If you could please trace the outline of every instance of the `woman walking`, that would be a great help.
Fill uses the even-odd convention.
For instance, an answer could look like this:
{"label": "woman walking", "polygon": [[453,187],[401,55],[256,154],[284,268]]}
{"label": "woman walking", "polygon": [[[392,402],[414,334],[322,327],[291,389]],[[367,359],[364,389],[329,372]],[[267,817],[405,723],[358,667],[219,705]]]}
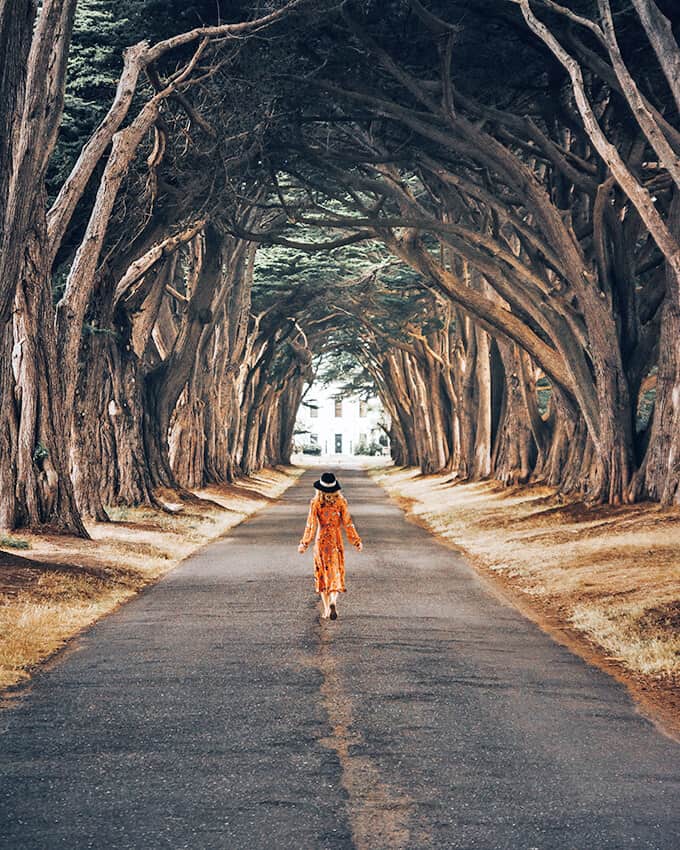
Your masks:
{"label": "woman walking", "polygon": [[313,485],[318,492],[311,501],[306,527],[298,549],[299,553],[304,553],[316,535],[316,541],[314,550],[315,590],[320,594],[323,606],[322,618],[337,619],[337,596],[339,592],[345,592],[344,550],[341,531],[344,526],[349,541],[358,551],[362,551],[362,543],[351,518],[346,499],[339,493],[341,486],[332,473],[326,472]]}

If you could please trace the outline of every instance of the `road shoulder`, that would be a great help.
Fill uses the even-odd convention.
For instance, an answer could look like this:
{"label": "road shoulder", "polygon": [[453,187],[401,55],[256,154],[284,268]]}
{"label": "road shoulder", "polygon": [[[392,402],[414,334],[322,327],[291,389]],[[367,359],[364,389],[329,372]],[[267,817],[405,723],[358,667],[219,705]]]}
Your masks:
{"label": "road shoulder", "polygon": [[91,522],[87,526],[92,539],[88,541],[65,535],[18,532],[0,537],[0,690],[26,683],[36,668],[60,651],[69,640],[161,578],[205,545],[217,539],[276,500],[297,480],[304,470],[295,467],[264,470],[230,485],[214,486],[197,492],[197,498],[185,503],[180,512],[172,514],[148,507],[109,509],[111,523]]}
{"label": "road shoulder", "polygon": [[575,500],[560,500],[549,487],[505,488],[493,481],[454,485],[448,475],[421,476],[416,469],[387,469],[370,473],[409,517],[456,551],[461,551],[496,591],[559,642],[627,686],[641,712],[667,734],[680,741],[680,557],[680,512],[649,504],[618,507],[588,507]]}

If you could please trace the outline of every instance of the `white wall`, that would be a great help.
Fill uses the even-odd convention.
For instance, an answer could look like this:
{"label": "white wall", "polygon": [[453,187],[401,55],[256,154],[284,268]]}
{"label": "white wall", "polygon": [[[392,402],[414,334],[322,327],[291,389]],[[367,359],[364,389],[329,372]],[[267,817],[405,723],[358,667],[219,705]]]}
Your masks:
{"label": "white wall", "polygon": [[340,454],[349,455],[354,454],[362,439],[367,444],[377,440],[384,432],[378,425],[379,421],[386,422],[386,416],[378,398],[372,398],[363,403],[357,397],[343,398],[341,404],[341,415],[337,417],[335,400],[340,392],[340,386],[333,384],[325,387],[316,383],[307,392],[301,405],[296,424],[296,431],[306,431],[310,433],[297,433],[295,439],[296,446],[301,447],[309,443],[316,444],[320,447],[322,454]]}

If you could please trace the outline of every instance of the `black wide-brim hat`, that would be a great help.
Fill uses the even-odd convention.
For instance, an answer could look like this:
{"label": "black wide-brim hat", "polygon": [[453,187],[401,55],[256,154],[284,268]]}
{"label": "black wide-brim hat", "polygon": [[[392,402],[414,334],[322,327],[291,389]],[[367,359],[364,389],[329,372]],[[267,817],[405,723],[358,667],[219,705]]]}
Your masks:
{"label": "black wide-brim hat", "polygon": [[331,493],[341,490],[341,486],[333,474],[328,472],[326,472],[321,475],[320,479],[313,483],[314,488],[320,491],[320,492]]}

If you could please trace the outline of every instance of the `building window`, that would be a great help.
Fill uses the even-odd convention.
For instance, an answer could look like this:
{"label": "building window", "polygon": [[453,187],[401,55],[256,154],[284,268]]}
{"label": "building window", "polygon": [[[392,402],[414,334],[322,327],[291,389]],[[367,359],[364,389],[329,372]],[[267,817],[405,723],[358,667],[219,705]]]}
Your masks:
{"label": "building window", "polygon": [[366,401],[360,399],[359,404],[359,416],[364,419],[367,415],[367,406]]}
{"label": "building window", "polygon": [[335,417],[340,419],[343,415],[343,406],[341,398],[335,398]]}
{"label": "building window", "polygon": [[314,446],[318,446],[318,435],[316,434],[310,434],[310,444]]}
{"label": "building window", "polygon": [[310,405],[309,409],[309,413],[311,418],[318,418],[319,413],[318,408],[318,407]]}

